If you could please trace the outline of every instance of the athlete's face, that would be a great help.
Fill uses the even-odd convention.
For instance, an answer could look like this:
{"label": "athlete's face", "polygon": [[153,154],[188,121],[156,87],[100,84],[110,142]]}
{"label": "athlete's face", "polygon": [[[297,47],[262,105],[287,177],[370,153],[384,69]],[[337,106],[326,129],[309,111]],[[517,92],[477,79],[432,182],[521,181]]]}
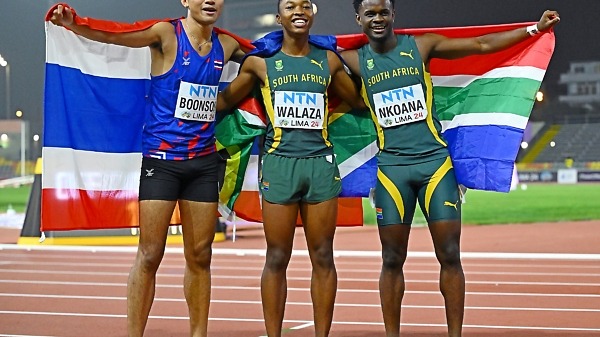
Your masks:
{"label": "athlete's face", "polygon": [[282,0],[279,4],[277,19],[277,22],[282,25],[284,30],[289,33],[297,33],[308,34],[310,28],[313,22],[313,11],[312,2],[308,0]]}
{"label": "athlete's face", "polygon": [[364,0],[358,10],[356,17],[357,23],[361,26],[363,31],[369,38],[375,40],[381,40],[393,35],[394,11],[392,4],[389,0]]}
{"label": "athlete's face", "polygon": [[215,23],[219,17],[221,13],[224,1],[225,0],[181,0],[182,5],[189,9],[189,15],[196,21],[201,24],[206,25],[211,25]]}

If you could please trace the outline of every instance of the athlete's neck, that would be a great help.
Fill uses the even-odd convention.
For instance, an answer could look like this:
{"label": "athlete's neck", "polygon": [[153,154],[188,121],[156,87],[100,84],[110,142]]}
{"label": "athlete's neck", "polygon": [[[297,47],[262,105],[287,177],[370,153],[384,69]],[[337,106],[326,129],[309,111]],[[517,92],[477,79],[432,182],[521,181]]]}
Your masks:
{"label": "athlete's neck", "polygon": [[208,25],[202,24],[190,17],[184,19],[190,32],[187,32],[193,34],[198,40],[202,40],[197,42],[199,43],[204,41],[208,41],[211,39],[213,28],[212,24]]}
{"label": "athlete's neck", "polygon": [[310,48],[308,36],[307,34],[298,36],[288,35],[284,30],[284,36],[281,51],[285,54],[291,56],[307,56],[310,52]]}
{"label": "athlete's neck", "polygon": [[397,45],[397,39],[395,34],[391,34],[380,40],[370,39],[369,40],[369,44],[372,50],[376,52],[376,53],[383,54],[388,52],[394,49]]}

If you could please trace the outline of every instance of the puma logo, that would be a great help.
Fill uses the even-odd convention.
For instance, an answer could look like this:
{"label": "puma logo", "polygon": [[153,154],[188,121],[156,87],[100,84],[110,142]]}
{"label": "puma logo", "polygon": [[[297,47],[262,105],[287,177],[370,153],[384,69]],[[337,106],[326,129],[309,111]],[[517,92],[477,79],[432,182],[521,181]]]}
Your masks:
{"label": "puma logo", "polygon": [[414,59],[413,55],[412,57],[413,50],[411,50],[410,53],[407,53],[403,51],[400,51],[400,56],[405,56],[410,57],[413,61]]}
{"label": "puma logo", "polygon": [[322,64],[323,62],[324,61],[318,62],[312,59],[310,61],[311,64],[315,64],[316,65],[322,70],[323,70]]}
{"label": "puma logo", "polygon": [[457,212],[457,207],[458,201],[454,203],[448,202],[450,201],[445,201],[444,204],[444,206],[449,206],[454,207]]}

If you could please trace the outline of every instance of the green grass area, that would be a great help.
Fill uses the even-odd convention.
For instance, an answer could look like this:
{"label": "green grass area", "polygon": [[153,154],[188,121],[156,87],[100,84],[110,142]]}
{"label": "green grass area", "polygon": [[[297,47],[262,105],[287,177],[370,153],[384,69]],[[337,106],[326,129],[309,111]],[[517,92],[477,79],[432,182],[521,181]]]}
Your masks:
{"label": "green grass area", "polygon": [[[593,220],[600,219],[600,184],[592,184],[562,185],[555,184],[528,184],[526,191],[520,188],[509,193],[503,193],[469,190],[466,195],[466,202],[463,206],[463,224],[495,224],[518,223],[549,222],[579,220]],[[30,192],[31,184],[15,188],[11,187],[0,188],[0,213],[6,213],[9,203],[18,213],[25,212]],[[363,199],[364,217],[364,224],[376,224],[374,210],[367,199]],[[426,221],[418,208],[414,223],[424,225]]]}
{"label": "green grass area", "polygon": [[463,223],[474,224],[517,223],[548,222],[580,220],[589,220],[600,219],[600,185],[594,184],[561,185],[556,184],[528,184],[525,190],[520,188],[507,194],[503,193],[489,192],[471,190],[466,193],[466,202],[463,206]]}
{"label": "green grass area", "polygon": [[[506,193],[469,190],[466,195],[466,202],[463,206],[463,224],[497,224],[520,223],[547,222],[600,219],[600,185],[594,184],[561,185],[557,184],[528,184],[526,189],[519,189]],[[366,200],[363,204],[365,211],[365,224],[376,224],[374,211]],[[418,208],[414,221],[417,225],[426,223],[423,215]]]}
{"label": "green grass area", "polygon": [[0,213],[6,213],[9,205],[18,213],[23,213],[25,212],[29,197],[31,188],[31,185],[25,185],[18,187],[8,187],[0,188]]}

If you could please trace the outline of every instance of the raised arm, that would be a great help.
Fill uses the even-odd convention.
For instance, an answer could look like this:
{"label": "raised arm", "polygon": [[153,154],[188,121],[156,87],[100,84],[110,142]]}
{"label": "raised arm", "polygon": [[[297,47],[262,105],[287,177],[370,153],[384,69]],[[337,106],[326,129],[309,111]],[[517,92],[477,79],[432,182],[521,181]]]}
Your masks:
{"label": "raised arm", "polygon": [[476,37],[468,38],[447,38],[443,36],[435,34],[426,34],[416,37],[417,45],[426,65],[431,58],[453,59],[475,54],[482,54],[491,53],[505,49],[524,40],[532,35],[550,30],[556,24],[560,21],[559,14],[555,11],[546,10],[543,14],[541,18],[535,27],[520,28],[509,31],[488,34]]}
{"label": "raised arm", "polygon": [[263,58],[253,56],[249,56],[243,63],[237,76],[227,87],[218,94],[217,105],[217,109],[218,111],[230,109],[250,94],[256,84],[263,81],[266,77],[266,64]]}
{"label": "raised arm", "polygon": [[71,9],[62,5],[58,5],[52,15],[50,21],[56,25],[66,27],[79,35],[94,41],[119,45],[136,48],[140,47],[155,46],[160,46],[165,38],[169,34],[173,35],[173,28],[171,24],[166,22],[160,22],[145,30],[133,32],[117,33],[106,32],[92,29],[88,26],[81,25],[77,25],[74,20],[74,15]]}
{"label": "raised arm", "polygon": [[331,74],[331,87],[336,94],[353,108],[360,109],[365,109],[366,106],[360,94],[357,86],[346,72],[341,60],[335,53],[328,51],[328,61]]}

